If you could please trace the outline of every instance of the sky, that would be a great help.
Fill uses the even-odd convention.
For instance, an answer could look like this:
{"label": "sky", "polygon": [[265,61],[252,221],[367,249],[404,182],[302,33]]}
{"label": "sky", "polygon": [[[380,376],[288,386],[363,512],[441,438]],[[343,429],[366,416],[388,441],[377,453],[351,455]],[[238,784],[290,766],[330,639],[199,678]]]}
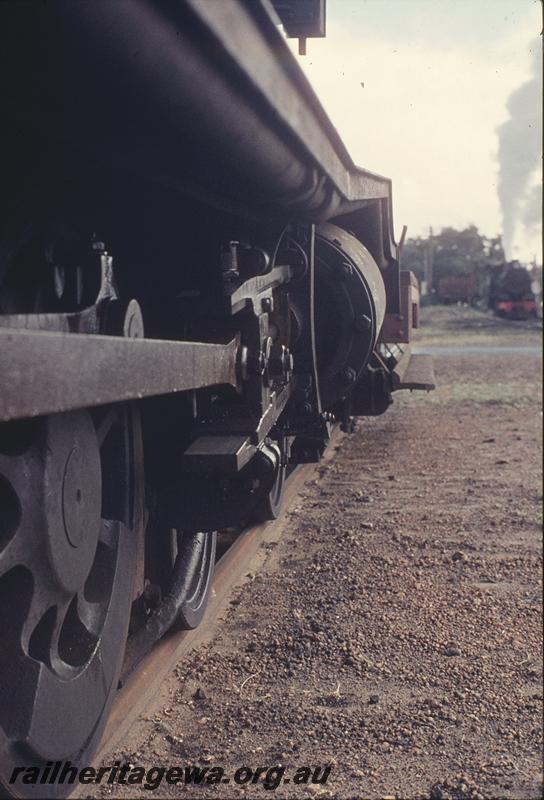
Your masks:
{"label": "sky", "polygon": [[398,239],[403,224],[408,225],[408,236],[427,235],[431,226],[435,232],[448,225],[459,229],[474,223],[485,236],[503,235],[508,257],[542,263],[541,221],[542,61],[541,47],[542,13],[540,0],[327,0],[327,38],[307,40],[307,55],[297,57],[357,165],[392,178],[395,231]]}

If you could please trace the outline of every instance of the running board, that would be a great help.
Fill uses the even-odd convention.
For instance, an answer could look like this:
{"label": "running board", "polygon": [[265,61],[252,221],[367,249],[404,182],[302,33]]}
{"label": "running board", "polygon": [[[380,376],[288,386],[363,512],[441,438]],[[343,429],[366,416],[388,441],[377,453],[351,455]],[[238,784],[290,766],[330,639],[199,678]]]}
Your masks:
{"label": "running board", "polygon": [[430,391],[436,388],[435,381],[433,359],[431,355],[425,354],[412,354],[410,348],[407,348],[392,372],[392,391],[396,391],[405,389]]}

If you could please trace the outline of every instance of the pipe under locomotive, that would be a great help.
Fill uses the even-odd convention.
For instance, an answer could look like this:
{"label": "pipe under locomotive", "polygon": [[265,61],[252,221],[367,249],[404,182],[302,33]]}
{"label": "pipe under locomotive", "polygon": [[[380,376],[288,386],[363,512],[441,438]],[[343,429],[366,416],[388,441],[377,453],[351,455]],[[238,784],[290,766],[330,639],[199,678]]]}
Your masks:
{"label": "pipe under locomotive", "polygon": [[[355,166],[284,41],[273,7],[267,1],[210,0],[23,3],[11,0],[0,5],[0,76],[4,122],[1,147],[3,213],[0,249],[0,638],[0,780],[17,796],[33,795],[33,786],[9,785],[15,767],[64,760],[85,763],[93,754],[114,696],[130,624],[128,658],[135,658],[172,625],[195,627],[204,613],[214,562],[217,531],[278,515],[286,472],[294,465],[320,459],[336,421],[349,431],[354,416],[383,413],[397,388],[433,388],[432,365],[422,356],[410,356],[408,341],[417,319],[418,287],[412,274],[401,271],[393,235],[390,181]],[[53,796],[63,789],[47,785],[39,791]]]}

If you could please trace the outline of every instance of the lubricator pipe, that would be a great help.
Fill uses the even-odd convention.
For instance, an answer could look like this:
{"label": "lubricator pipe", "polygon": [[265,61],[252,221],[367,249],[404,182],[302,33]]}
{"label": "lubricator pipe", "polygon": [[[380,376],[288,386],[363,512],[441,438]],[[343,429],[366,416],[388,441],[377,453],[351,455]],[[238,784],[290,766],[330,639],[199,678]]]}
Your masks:
{"label": "lubricator pipe", "polygon": [[[124,665],[125,672],[130,672],[138,662],[170,628],[174,625],[189,594],[194,581],[203,562],[203,553],[207,545],[206,540],[210,534],[202,533],[185,533],[178,535],[178,554],[175,561],[169,590],[156,611],[151,614],[143,627],[136,632],[128,641]],[[215,545],[210,557],[213,561],[215,555]]]}

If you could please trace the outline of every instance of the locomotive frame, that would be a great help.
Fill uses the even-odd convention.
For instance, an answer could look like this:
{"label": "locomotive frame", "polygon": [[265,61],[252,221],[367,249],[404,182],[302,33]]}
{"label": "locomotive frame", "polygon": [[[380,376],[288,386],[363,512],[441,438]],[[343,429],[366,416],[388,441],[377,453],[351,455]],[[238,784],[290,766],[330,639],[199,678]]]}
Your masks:
{"label": "locomotive frame", "polygon": [[[0,778],[6,785],[14,765],[61,760],[83,762],[92,755],[113,699],[130,624],[128,656],[136,658],[173,625],[196,627],[203,615],[214,565],[216,531],[278,515],[286,476],[291,466],[320,459],[336,422],[349,431],[355,416],[383,413],[396,389],[433,389],[432,363],[424,356],[411,356],[408,343],[417,318],[418,283],[401,270],[393,234],[391,181],[355,166],[285,42],[271,4],[233,0],[119,0],[99,5],[63,0],[32,4],[9,1],[1,6],[1,78],[5,121],[1,154],[4,208],[0,262],[0,600],[3,653],[0,659]],[[26,796],[29,787],[16,786],[16,796]]]}

